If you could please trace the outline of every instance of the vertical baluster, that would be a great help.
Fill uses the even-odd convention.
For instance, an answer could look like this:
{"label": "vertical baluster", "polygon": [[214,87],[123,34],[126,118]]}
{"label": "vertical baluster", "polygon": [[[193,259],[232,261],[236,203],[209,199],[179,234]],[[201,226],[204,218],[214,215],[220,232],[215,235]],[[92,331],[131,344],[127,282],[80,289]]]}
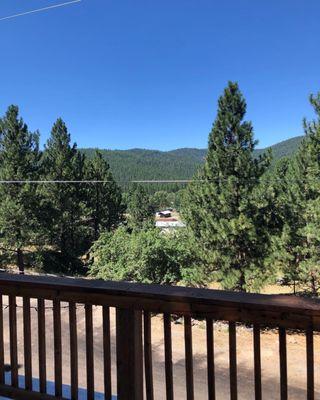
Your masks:
{"label": "vertical baluster", "polygon": [[286,329],[282,327],[279,327],[279,344],[280,366],[280,391],[281,397],[280,395],[281,400],[287,400],[288,396],[287,383],[287,360],[286,339]]}
{"label": "vertical baluster", "polygon": [[230,380],[230,399],[233,400],[237,400],[237,364],[236,343],[236,326],[235,322],[229,322],[229,358]]}
{"label": "vertical baluster", "polygon": [[261,353],[260,332],[260,327],[258,324],[253,326],[254,351],[254,368],[255,390],[255,400],[261,400],[262,398],[261,374]]}
{"label": "vertical baluster", "polygon": [[207,368],[208,390],[208,400],[215,400],[215,377],[214,354],[214,341],[213,322],[212,318],[207,318],[206,321],[206,326],[207,348]]}
{"label": "vertical baluster", "polygon": [[104,363],[104,380],[105,396],[105,400],[112,400],[111,372],[111,346],[110,341],[111,343],[110,334],[110,312],[109,307],[103,306],[102,310],[103,316],[103,341]]}
{"label": "vertical baluster", "polygon": [[0,384],[4,384],[5,382],[4,359],[4,334],[3,315],[3,297],[0,293]]}
{"label": "vertical baluster", "polygon": [[194,393],[193,370],[193,363],[192,340],[192,331],[191,316],[184,316],[184,326],[185,348],[185,360],[186,378],[186,382],[187,400],[194,400]]}
{"label": "vertical baluster", "polygon": [[76,306],[74,302],[69,302],[69,318],[70,340],[70,363],[71,385],[71,400],[78,400],[78,350],[77,327],[77,323]]}
{"label": "vertical baluster", "polygon": [[153,383],[153,376],[152,355],[152,351],[151,328],[151,314],[148,312],[144,312],[144,348],[145,368],[146,390],[146,396],[147,400],[154,400]]}
{"label": "vertical baluster", "polygon": [[55,387],[55,396],[60,397],[62,396],[62,352],[61,329],[61,305],[59,300],[53,300],[53,318],[54,340],[54,365]]}
{"label": "vertical baluster", "polygon": [[93,341],[93,327],[92,310],[92,306],[85,304],[85,314],[86,336],[86,361],[87,383],[87,400],[94,400],[94,364]]}
{"label": "vertical baluster", "polygon": [[165,367],[166,389],[166,396],[167,400],[174,400],[173,386],[173,382],[172,359],[172,345],[171,322],[171,318],[170,314],[164,314],[164,335],[165,357]]}
{"label": "vertical baluster", "polygon": [[9,321],[10,329],[9,327],[10,333],[10,352],[11,374],[11,385],[14,387],[18,387],[18,367],[17,344],[17,326],[16,303],[16,297],[10,294],[9,299]]}
{"label": "vertical baluster", "polygon": [[314,400],[314,349],[313,336],[313,332],[312,327],[307,329],[306,336],[306,344],[307,372],[307,400]]}
{"label": "vertical baluster", "polygon": [[25,389],[32,391],[32,354],[31,331],[31,326],[30,303],[30,298],[24,297],[23,300],[23,320],[24,342],[24,352],[25,374]]}
{"label": "vertical baluster", "polygon": [[143,400],[143,349],[142,326],[142,314],[141,310],[123,309],[116,308],[116,332],[117,354],[117,395],[119,400]]}
{"label": "vertical baluster", "polygon": [[46,393],[46,343],[45,320],[45,303],[44,299],[38,299],[38,341],[39,363],[39,373],[40,389],[40,393]]}

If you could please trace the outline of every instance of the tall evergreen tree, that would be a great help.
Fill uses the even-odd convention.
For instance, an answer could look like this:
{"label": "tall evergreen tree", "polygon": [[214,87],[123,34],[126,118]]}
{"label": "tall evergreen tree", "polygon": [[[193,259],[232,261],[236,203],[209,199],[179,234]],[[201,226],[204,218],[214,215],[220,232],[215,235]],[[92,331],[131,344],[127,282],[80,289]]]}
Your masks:
{"label": "tall evergreen tree", "polygon": [[246,111],[246,103],[236,83],[230,82],[218,102],[218,113],[209,137],[208,153],[204,167],[187,189],[184,201],[183,213],[187,223],[192,230],[208,256],[217,276],[224,288],[243,290],[258,289],[263,283],[266,274],[264,268],[264,258],[268,249],[268,233],[262,221],[259,199],[256,192],[258,181],[265,171],[269,163],[269,155],[255,159],[253,153],[256,143],[253,138],[253,129],[251,123],[243,121]]}
{"label": "tall evergreen tree", "polygon": [[[24,263],[23,250],[35,242],[36,235],[39,230],[39,226],[37,216],[37,199],[35,186],[30,183],[4,183],[0,185],[0,220],[1,240],[5,248],[13,250],[16,254],[17,258],[17,264],[21,273],[24,273]],[[5,115],[0,122],[0,179],[3,181],[24,181],[37,180],[39,176],[39,137],[38,133],[31,133],[27,126],[19,116],[19,111],[17,106],[10,106]]]}
{"label": "tall evergreen tree", "polygon": [[275,257],[282,267],[286,277],[295,285],[296,282],[304,283],[309,287],[314,295],[317,295],[320,288],[320,184],[320,93],[317,97],[312,95],[310,99],[318,118],[310,123],[304,123],[306,137],[301,144],[298,152],[295,157],[291,160],[287,175],[287,197],[288,211],[284,219],[284,227],[282,233],[278,239],[278,247],[276,250]]}
{"label": "tall evergreen tree", "polygon": [[151,223],[153,217],[154,211],[150,203],[150,199],[147,193],[142,185],[133,185],[128,195],[127,206],[128,222],[131,227],[139,229],[146,225]]}
{"label": "tall evergreen tree", "polygon": [[[160,211],[166,208],[174,206],[173,205],[173,196],[169,196],[169,193],[164,190],[161,190],[156,192],[152,195],[150,200],[154,209]],[[174,195],[174,193],[170,193],[170,195]]]}
{"label": "tall evergreen tree", "polygon": [[45,180],[55,182],[44,184],[43,191],[44,200],[43,205],[47,212],[47,225],[51,243],[57,247],[61,253],[63,257],[72,257],[76,256],[80,253],[84,234],[84,229],[82,218],[84,214],[84,199],[85,193],[83,185],[76,183],[62,183],[65,181],[81,181],[84,177],[84,156],[79,153],[75,144],[71,145],[71,139],[66,126],[62,119],[58,119],[53,126],[50,137],[46,144],[42,162]]}
{"label": "tall evergreen tree", "polygon": [[93,236],[93,240],[97,240],[101,231],[101,230],[108,231],[117,225],[121,221],[123,210],[121,191],[113,178],[108,162],[103,157],[101,151],[96,151],[94,157],[91,159],[86,161],[86,179],[94,182],[87,186],[86,200],[90,221],[92,226]]}

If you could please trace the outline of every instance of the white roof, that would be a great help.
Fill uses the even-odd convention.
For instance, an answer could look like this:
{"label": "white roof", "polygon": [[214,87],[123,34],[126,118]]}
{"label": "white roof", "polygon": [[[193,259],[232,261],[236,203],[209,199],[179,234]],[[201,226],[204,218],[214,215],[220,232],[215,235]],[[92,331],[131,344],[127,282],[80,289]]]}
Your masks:
{"label": "white roof", "polygon": [[184,227],[185,227],[185,224],[183,222],[179,221],[156,221],[156,227],[163,228]]}

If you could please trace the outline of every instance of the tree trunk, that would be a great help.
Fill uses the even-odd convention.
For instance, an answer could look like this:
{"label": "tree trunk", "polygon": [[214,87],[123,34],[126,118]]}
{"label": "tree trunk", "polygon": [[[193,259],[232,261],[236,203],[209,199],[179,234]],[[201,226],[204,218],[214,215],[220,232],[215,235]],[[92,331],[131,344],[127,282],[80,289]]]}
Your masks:
{"label": "tree trunk", "polygon": [[311,280],[311,284],[313,296],[315,296],[316,298],[317,294],[316,281],[314,275],[312,275]]}
{"label": "tree trunk", "polygon": [[94,240],[96,241],[99,237],[99,222],[97,217],[95,215],[94,220]]}
{"label": "tree trunk", "polygon": [[239,283],[239,290],[242,292],[246,292],[245,285],[245,275],[243,271],[241,271],[241,273]]}
{"label": "tree trunk", "polygon": [[62,230],[61,234],[60,235],[60,249],[62,257],[65,257],[67,252],[66,249],[66,240],[64,231]]}
{"label": "tree trunk", "polygon": [[[100,206],[100,201],[99,190],[98,185],[94,185],[96,186],[96,199],[94,215],[94,239],[95,241],[98,240],[99,236],[99,224]],[[97,177],[96,179],[98,179]]]}
{"label": "tree trunk", "polygon": [[60,236],[60,250],[62,255],[64,255],[65,249],[65,245],[64,236],[62,233]]}
{"label": "tree trunk", "polygon": [[20,274],[24,274],[24,264],[23,253],[20,247],[19,249],[18,247],[17,252],[17,263],[19,271]]}

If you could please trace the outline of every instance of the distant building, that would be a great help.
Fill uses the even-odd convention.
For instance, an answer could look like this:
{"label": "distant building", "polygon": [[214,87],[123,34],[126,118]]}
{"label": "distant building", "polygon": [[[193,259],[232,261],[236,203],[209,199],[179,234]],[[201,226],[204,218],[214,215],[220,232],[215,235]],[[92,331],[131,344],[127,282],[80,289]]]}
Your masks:
{"label": "distant building", "polygon": [[166,230],[178,228],[184,228],[185,226],[186,225],[182,222],[174,218],[161,218],[157,220],[156,219],[155,225],[158,229],[159,228],[163,230]]}

